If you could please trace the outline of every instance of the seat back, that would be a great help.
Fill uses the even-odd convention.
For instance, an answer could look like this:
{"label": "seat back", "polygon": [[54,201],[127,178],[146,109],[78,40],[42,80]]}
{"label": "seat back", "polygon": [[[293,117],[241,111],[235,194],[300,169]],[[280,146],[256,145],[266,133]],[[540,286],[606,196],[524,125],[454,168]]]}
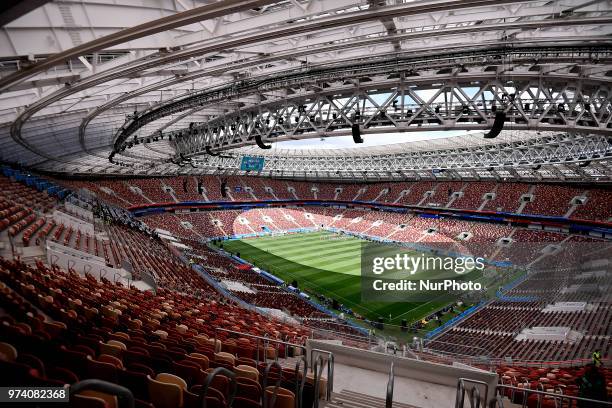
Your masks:
{"label": "seat back", "polygon": [[154,402],[156,408],[179,408],[183,406],[183,390],[179,385],[156,380],[148,377],[148,389],[149,399]]}
{"label": "seat back", "polygon": [[232,407],[233,408],[261,408],[261,404],[258,402],[254,400],[244,397],[236,397],[233,402]]}
{"label": "seat back", "polygon": [[110,363],[106,362],[98,361],[90,359],[87,365],[87,377],[106,381],[116,383],[118,382],[118,371],[116,366]]}
{"label": "seat back", "polygon": [[117,369],[122,369],[124,368],[123,363],[121,359],[115,356],[106,354],[100,354],[100,355],[97,360],[106,363],[114,365]]}
{"label": "seat back", "polygon": [[77,394],[72,397],[70,401],[71,408],[108,408],[105,401],[100,398]]}
{"label": "seat back", "polygon": [[142,373],[129,370],[123,370],[118,372],[118,383],[123,386],[129,389],[133,394],[135,398],[143,400],[149,400],[148,389],[148,384],[147,375]]}
{"label": "seat back", "polygon": [[199,365],[202,370],[205,370],[209,368],[209,361],[208,357],[202,354],[198,353],[190,353],[190,354],[186,356],[187,359],[195,362],[199,364]]}
{"label": "seat back", "polygon": [[236,364],[239,365],[244,365],[252,367],[257,368],[257,363],[254,359],[246,357],[242,357],[238,356],[240,357],[236,360]]}
{"label": "seat back", "polygon": [[[264,405],[268,408],[293,408],[295,403],[295,396],[293,392],[287,389],[280,387],[276,388],[275,385],[266,387],[264,398],[266,399],[266,403]],[[276,390],[276,398],[274,398],[275,388]]]}
{"label": "seat back", "polygon": [[170,384],[174,384],[178,386],[183,390],[185,390],[188,388],[187,384],[184,379],[176,375],[168,373],[160,373],[156,376],[156,380],[162,382]]}
{"label": "seat back", "polygon": [[[186,360],[177,362],[173,362],[173,371],[176,375],[185,380],[188,385],[202,384],[204,380],[206,375],[201,369],[197,363]],[[191,365],[190,363],[195,364]]]}
{"label": "seat back", "polygon": [[114,340],[111,340],[107,343],[100,343],[98,348],[101,354],[105,354],[114,356],[118,358],[122,356],[123,349],[119,346],[115,344],[111,344],[110,342]]}
{"label": "seat back", "polygon": [[215,354],[215,361],[224,362],[233,366],[235,365],[235,359],[234,355],[231,354],[226,352],[219,352]]}
{"label": "seat back", "polygon": [[117,397],[113,395],[93,390],[83,390],[76,395],[78,395],[95,398],[104,401],[106,408],[117,408],[118,404]]}
{"label": "seat back", "polygon": [[253,379],[255,381],[259,381],[259,371],[255,368],[250,366],[244,365],[239,365],[235,367],[234,372],[235,372],[237,377],[244,377]]}
{"label": "seat back", "polygon": [[251,384],[247,384],[239,381],[237,377],[237,395],[255,401],[261,401],[261,387],[257,387],[256,385]]}

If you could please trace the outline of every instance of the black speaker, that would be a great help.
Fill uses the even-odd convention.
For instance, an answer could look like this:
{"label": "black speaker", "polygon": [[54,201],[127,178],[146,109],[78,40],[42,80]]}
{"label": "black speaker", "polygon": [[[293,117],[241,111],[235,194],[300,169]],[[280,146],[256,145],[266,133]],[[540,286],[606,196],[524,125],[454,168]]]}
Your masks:
{"label": "black speaker", "polygon": [[262,140],[260,135],[258,135],[255,137],[256,145],[262,149],[270,149],[273,147],[270,145],[265,145]]}
{"label": "black speaker", "polygon": [[187,191],[187,187],[188,181],[186,177],[183,181],[183,189],[186,194]]}
{"label": "black speaker", "polygon": [[407,324],[407,320],[405,319],[404,318],[401,322],[401,331],[403,332],[407,332],[408,330]]}
{"label": "black speaker", "polygon": [[332,304],[332,308],[337,310],[338,308],[339,310],[339,302],[335,299],[333,299]]}
{"label": "black speaker", "polygon": [[202,184],[203,184],[202,180],[198,180],[197,183],[197,190],[199,195],[202,195],[203,191],[203,189]]}
{"label": "black speaker", "polygon": [[383,317],[379,317],[378,319],[378,323],[377,325],[380,330],[383,330],[384,328],[384,319]]}
{"label": "black speaker", "polygon": [[227,197],[226,184],[225,180],[224,182],[223,180],[221,183],[220,189],[221,187],[221,196],[225,198]]}
{"label": "black speaker", "polygon": [[497,137],[503,128],[506,117],[505,111],[501,110],[496,112],[495,117],[494,123],[490,131],[484,135],[484,138],[491,139]]}
{"label": "black speaker", "polygon": [[355,143],[363,143],[363,140],[360,135],[360,128],[358,124],[353,124],[352,127],[352,136]]}

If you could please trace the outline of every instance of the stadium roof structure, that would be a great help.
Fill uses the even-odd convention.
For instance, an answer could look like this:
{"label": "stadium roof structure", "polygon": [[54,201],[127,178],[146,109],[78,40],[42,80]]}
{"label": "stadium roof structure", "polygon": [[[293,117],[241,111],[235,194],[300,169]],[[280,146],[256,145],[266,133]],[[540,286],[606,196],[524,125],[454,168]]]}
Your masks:
{"label": "stadium roof structure", "polygon": [[[0,159],[51,172],[110,175],[239,174],[242,156],[264,156],[266,166],[257,174],[277,177],[395,180],[414,178],[580,180],[609,181],[612,176],[612,8],[608,0],[548,1],[486,0],[289,0],[285,1],[243,0],[210,1],[184,0],[137,1],[133,0],[27,1],[8,3],[0,16],[0,141],[2,148]],[[268,150],[252,147],[281,141],[351,136],[356,127],[364,138],[401,131],[409,142],[416,132],[459,130],[471,133],[450,138],[353,149],[288,150],[280,147]],[[505,130],[495,139],[484,139],[499,116]]]}

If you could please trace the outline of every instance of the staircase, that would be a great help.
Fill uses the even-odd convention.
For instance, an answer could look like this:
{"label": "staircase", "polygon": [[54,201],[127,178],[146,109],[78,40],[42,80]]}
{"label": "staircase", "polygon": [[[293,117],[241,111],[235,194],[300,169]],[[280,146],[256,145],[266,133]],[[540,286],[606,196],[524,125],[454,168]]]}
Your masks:
{"label": "staircase", "polygon": [[58,8],[66,29],[73,45],[77,46],[83,43],[82,39],[80,35],[79,29],[69,4],[58,3]]}
{"label": "staircase", "polygon": [[388,188],[384,188],[386,189],[381,189],[377,196],[372,200],[374,202],[378,202],[380,198],[384,195],[388,194],[389,190]]}
{"label": "staircase", "polygon": [[358,197],[366,191],[366,188],[360,188],[355,196],[352,200],[353,201],[357,201]]}
{"label": "staircase", "polygon": [[426,192],[425,192],[422,198],[417,204],[417,206],[423,206],[426,200],[427,200],[431,197],[432,197],[434,193],[430,194],[428,194],[429,192],[430,191]]}
{"label": "staircase", "polygon": [[289,184],[287,183],[285,183],[287,187],[287,191],[289,191],[292,195],[295,200],[299,200],[299,199],[296,194],[295,190],[294,188],[291,192],[289,189]]}
{"label": "staircase", "polygon": [[459,197],[459,195],[453,194],[449,201],[443,208],[451,208],[451,206],[455,200],[456,201]]}
{"label": "staircase", "polygon": [[[385,408],[385,399],[371,396],[357,392],[347,390],[343,390],[339,393],[333,393],[330,401],[325,402],[321,401],[320,406],[324,408]],[[393,408],[418,408],[416,406],[395,402],[393,402]]]}
{"label": "staircase", "polygon": [[[166,194],[170,195],[173,200],[173,201],[178,203],[179,201],[176,197],[174,193],[174,190],[169,186],[162,183],[162,192],[163,190]],[[164,188],[166,188],[169,190],[164,190]]]}
{"label": "staircase", "polygon": [[534,196],[534,192],[536,187],[536,185],[531,185],[526,195],[530,195],[533,197],[532,201],[522,201],[516,213],[518,214],[522,214],[522,212],[528,203],[532,202],[534,200],[538,198]]}
{"label": "staircase", "polygon": [[[478,208],[477,210],[480,211],[482,211],[488,203],[491,200],[484,198],[483,199],[483,200],[481,204]],[[489,193],[493,193],[496,195],[498,188],[499,184],[495,184],[494,189]],[[484,195],[482,196],[484,197]]]}
{"label": "staircase", "polygon": [[[564,215],[564,218],[568,218],[569,219],[570,217],[576,210],[579,206],[579,204],[572,204],[568,210]],[[588,200],[588,190],[582,193],[581,196],[587,197],[587,202]]]}

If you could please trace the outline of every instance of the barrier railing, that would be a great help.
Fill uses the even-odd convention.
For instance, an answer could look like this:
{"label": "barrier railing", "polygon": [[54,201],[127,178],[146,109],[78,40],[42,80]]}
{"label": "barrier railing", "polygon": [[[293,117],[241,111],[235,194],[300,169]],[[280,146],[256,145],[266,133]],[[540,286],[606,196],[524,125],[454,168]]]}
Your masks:
{"label": "barrier railing", "polygon": [[385,408],[392,408],[393,403],[394,381],[394,363],[392,360],[390,367],[389,376],[387,385],[386,396]]}
{"label": "barrier railing", "polygon": [[[334,356],[332,352],[324,350],[313,348],[310,352],[310,360],[313,365],[313,371],[315,371],[315,355],[319,354],[316,361],[321,360],[321,364],[322,363],[326,362],[327,368],[327,381],[326,400],[330,401],[333,390],[334,370]],[[324,362],[322,354],[326,356],[325,360]],[[316,392],[314,396],[319,396]],[[318,384],[316,386],[318,389]]]}
{"label": "barrier railing", "polygon": [[[275,407],[276,400],[278,393],[278,389],[280,388],[282,379],[282,367],[276,362],[272,362],[267,365],[264,371],[263,378],[263,392],[264,394],[262,407],[267,408],[269,403],[270,407]],[[268,402],[267,390],[268,386],[268,380],[270,371],[273,367],[277,369],[279,375],[275,382],[274,386],[274,390],[270,399],[270,402]]]}
{"label": "barrier railing", "polygon": [[[303,392],[307,377],[308,371],[308,361],[305,356],[302,356],[296,363],[294,374],[296,384],[296,388],[295,392],[296,398],[295,408],[302,408],[302,404]],[[301,373],[301,381],[300,378],[300,367],[303,362],[303,370]]]}
{"label": "barrier railing", "polygon": [[[485,389],[485,394],[484,398],[485,404],[488,399],[489,388],[487,383],[482,381],[473,380],[465,378],[459,378],[457,386],[455,408],[464,408],[466,392],[470,393],[469,394],[469,398],[470,408],[481,408],[481,401],[482,403],[479,386],[483,386]],[[472,384],[470,391],[466,390],[466,383]],[[484,408],[484,403],[482,405]]]}
{"label": "barrier railing", "polygon": [[[313,377],[314,385],[314,399],[313,408],[319,408],[319,385],[323,368],[324,361],[322,355],[319,355],[313,365],[313,369],[314,379]],[[329,377],[328,379],[328,387],[329,385]]]}
{"label": "barrier railing", "polygon": [[[267,337],[254,335],[217,327],[215,330],[215,335],[214,339],[216,345],[218,337],[217,332],[223,332],[243,337],[254,339],[256,340],[256,362],[264,361],[263,362],[267,361],[267,358],[265,348],[269,343],[272,343],[284,345],[285,353],[285,357],[287,357],[288,349],[290,347],[297,348],[301,349],[304,355],[308,354],[305,346],[288,342],[283,340],[269,338]],[[260,360],[260,345],[264,345],[263,360]]]}
{"label": "barrier railing", "polygon": [[202,396],[202,408],[206,408],[207,404],[207,397],[208,391],[214,379],[217,375],[221,375],[225,376],[230,380],[231,388],[227,404],[228,407],[231,407],[237,392],[237,388],[236,377],[235,373],[223,367],[218,367],[213,370],[207,377],[205,383],[204,381]]}
{"label": "barrier railing", "polygon": [[156,294],[158,289],[157,281],[156,280],[154,276],[150,273],[146,271],[142,271],[140,272],[141,278],[141,280],[147,284],[152,287],[152,290],[154,294]]}

